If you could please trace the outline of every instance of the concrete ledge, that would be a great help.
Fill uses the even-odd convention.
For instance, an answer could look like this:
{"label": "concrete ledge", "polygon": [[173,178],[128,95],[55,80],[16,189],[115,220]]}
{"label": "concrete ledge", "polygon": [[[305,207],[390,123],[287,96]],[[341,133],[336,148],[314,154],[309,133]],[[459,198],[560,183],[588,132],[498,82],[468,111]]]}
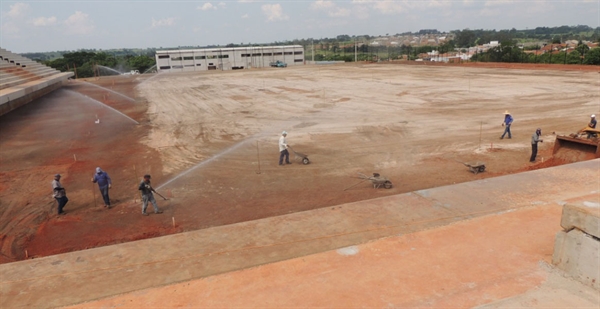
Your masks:
{"label": "concrete ledge", "polygon": [[592,286],[596,289],[600,289],[600,241],[596,238],[585,233],[576,228],[567,232],[563,231],[559,232],[556,236],[554,252],[552,262],[558,268],[564,271],[570,276],[586,285]]}
{"label": "concrete ledge", "polygon": [[0,90],[0,116],[5,114],[42,96],[62,86],[63,82],[73,75],[73,73],[60,73],[37,80]]}
{"label": "concrete ledge", "polygon": [[600,205],[597,207],[582,205],[564,205],[562,214],[561,225],[567,232],[575,228],[585,233],[600,239]]}

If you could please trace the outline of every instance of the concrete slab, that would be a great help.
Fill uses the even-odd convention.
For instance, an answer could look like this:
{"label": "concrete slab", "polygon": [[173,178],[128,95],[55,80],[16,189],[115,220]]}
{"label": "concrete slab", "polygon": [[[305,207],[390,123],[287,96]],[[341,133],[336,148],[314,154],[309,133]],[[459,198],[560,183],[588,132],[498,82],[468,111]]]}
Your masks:
{"label": "concrete slab", "polygon": [[[0,307],[35,307],[39,308],[63,306],[142,289],[200,278],[358,244],[382,237],[408,233],[445,225],[469,218],[535,205],[559,205],[555,202],[589,194],[598,188],[594,183],[580,183],[579,179],[592,179],[598,175],[600,159],[519,174],[387,197],[226,226],[58,255],[32,260],[0,265]],[[446,240],[449,247],[461,242],[460,238]],[[65,285],[70,288],[67,294],[64,290]]]}
{"label": "concrete slab", "polygon": [[477,218],[430,230],[378,240],[362,245],[317,254],[249,269],[162,287],[147,289],[98,301],[78,305],[72,308],[118,308],[122,307],[141,308],[155,307],[164,308],[188,307],[197,308],[467,308],[491,303],[542,288],[553,287],[558,295],[570,295],[571,308],[578,304],[589,305],[594,308],[600,304],[600,298],[591,294],[574,294],[564,283],[548,285],[554,272],[547,263],[552,250],[553,234],[559,228],[560,205],[536,206]]}
{"label": "concrete slab", "polygon": [[568,275],[588,286],[600,289],[600,241],[596,238],[587,234],[576,228],[569,231],[561,231],[557,233],[556,238],[552,263],[558,268],[564,271]]}
{"label": "concrete slab", "polygon": [[568,204],[563,207],[563,211],[561,221],[561,225],[567,232],[575,228],[585,233],[600,239],[600,203],[592,202],[585,202],[580,205],[576,205]]}
{"label": "concrete slab", "polygon": [[519,295],[488,304],[476,307],[477,309],[510,308],[598,308],[600,304],[600,294],[594,289],[570,278],[565,277],[562,271],[546,267],[541,267],[548,275],[547,279],[538,287]]}

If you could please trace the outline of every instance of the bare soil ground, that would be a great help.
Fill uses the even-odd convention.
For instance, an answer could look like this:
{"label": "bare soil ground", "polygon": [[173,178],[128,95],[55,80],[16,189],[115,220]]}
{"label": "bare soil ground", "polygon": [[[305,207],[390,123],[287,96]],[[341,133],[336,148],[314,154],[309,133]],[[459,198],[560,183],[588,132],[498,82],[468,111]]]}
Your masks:
{"label": "bare soil ground", "polygon": [[[590,113],[599,113],[600,81],[597,71],[544,70],[537,67],[513,69],[457,66],[365,65],[310,66],[246,71],[179,73],[93,79],[86,81],[106,88],[98,88],[81,81],[75,81],[47,96],[0,118],[0,220],[1,262],[53,254],[272,216],[522,171],[591,158],[587,155],[566,153],[559,159],[550,158],[554,134],[569,134],[586,125]],[[142,217],[137,184],[145,173],[152,174],[153,185],[170,200],[157,200],[165,214]],[[309,155],[312,164],[278,166],[278,137],[282,130],[289,131],[288,142],[298,151]],[[96,166],[102,167],[113,179],[112,199],[115,207],[109,210],[104,208],[96,186],[89,181]],[[50,184],[54,173],[61,173],[70,200],[66,216],[57,217]],[[354,178],[359,173],[379,172],[395,183],[392,189],[375,189],[367,181],[345,190],[361,180]],[[531,133],[542,127],[544,141],[536,164],[529,163]],[[500,140],[504,110],[509,110],[515,118],[512,139]],[[474,175],[458,162],[486,162],[487,172]],[[98,102],[104,103],[126,115],[119,114]]]}

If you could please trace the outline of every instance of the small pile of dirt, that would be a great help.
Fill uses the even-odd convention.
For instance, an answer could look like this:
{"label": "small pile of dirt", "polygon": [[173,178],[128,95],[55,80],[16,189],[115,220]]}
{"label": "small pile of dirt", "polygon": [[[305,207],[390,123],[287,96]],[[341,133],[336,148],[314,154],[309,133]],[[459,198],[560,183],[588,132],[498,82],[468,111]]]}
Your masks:
{"label": "small pile of dirt", "polygon": [[563,161],[566,163],[571,163],[595,159],[595,149],[587,145],[570,144],[568,147],[562,147],[554,154],[553,158]]}

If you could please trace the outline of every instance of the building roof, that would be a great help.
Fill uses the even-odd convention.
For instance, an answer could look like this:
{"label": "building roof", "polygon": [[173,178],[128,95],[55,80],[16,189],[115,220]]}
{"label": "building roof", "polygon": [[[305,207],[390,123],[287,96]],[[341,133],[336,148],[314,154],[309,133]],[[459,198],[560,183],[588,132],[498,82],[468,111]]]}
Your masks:
{"label": "building roof", "polygon": [[243,51],[250,50],[260,50],[268,48],[275,49],[298,48],[304,48],[300,45],[287,45],[283,46],[263,46],[241,47],[233,47],[211,48],[188,49],[176,50],[178,49],[166,50],[157,50],[155,54],[170,54],[175,52],[184,53],[189,53],[201,51],[203,52],[218,51],[234,51],[239,50]]}

